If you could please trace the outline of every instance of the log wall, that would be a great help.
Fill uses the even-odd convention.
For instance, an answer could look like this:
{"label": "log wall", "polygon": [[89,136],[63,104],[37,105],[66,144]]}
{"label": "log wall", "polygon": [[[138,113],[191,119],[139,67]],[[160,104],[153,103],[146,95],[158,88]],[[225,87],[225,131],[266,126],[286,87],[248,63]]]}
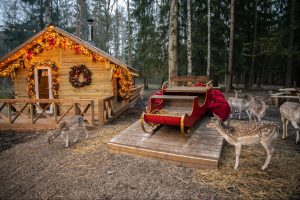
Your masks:
{"label": "log wall", "polygon": [[[101,61],[93,62],[91,58],[85,55],[81,54],[75,54],[74,50],[68,49],[55,48],[55,49],[43,52],[39,54],[33,58],[32,62],[39,61],[49,60],[54,61],[59,68],[59,89],[58,93],[60,99],[94,99],[96,104],[95,107],[97,107],[98,99],[106,98],[112,96],[116,96],[117,92],[116,89],[116,81],[114,84],[110,79],[111,74],[110,70],[105,67],[105,62]],[[77,88],[73,87],[69,81],[69,72],[71,67],[78,64],[84,64],[87,68],[91,70],[92,74],[92,81],[91,85],[81,88]],[[16,71],[16,75],[14,80],[14,84],[15,98],[28,98],[28,90],[26,78],[26,72],[23,68]]]}

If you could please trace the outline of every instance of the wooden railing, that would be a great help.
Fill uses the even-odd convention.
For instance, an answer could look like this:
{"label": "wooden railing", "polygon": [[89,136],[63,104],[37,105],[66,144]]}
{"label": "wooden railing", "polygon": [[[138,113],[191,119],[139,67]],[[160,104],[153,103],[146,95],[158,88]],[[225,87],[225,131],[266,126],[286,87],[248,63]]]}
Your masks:
{"label": "wooden railing", "polygon": [[99,125],[103,125],[113,116],[113,112],[114,96],[113,96],[102,99],[99,99],[98,102],[98,111]]}
{"label": "wooden railing", "polygon": [[118,110],[114,108],[114,96],[108,97],[103,99],[99,99],[98,104],[98,111],[99,125],[103,125],[108,123],[119,116],[120,115],[129,107],[129,104],[135,102],[141,95],[143,87],[139,86],[141,87],[136,87],[132,88],[130,96],[128,100],[126,100],[119,104],[121,107],[118,108]]}
{"label": "wooden railing", "polygon": [[114,96],[113,96],[102,99],[99,99],[98,104],[98,111],[99,125],[103,125],[108,123],[110,122],[119,116],[128,108],[129,104],[127,101],[123,102],[120,108],[116,111],[114,108]]}
{"label": "wooden railing", "polygon": [[141,86],[137,87],[133,87],[131,90],[131,93],[129,99],[129,103],[131,103],[135,101],[139,98],[140,98],[143,92],[143,87]]}
{"label": "wooden railing", "polygon": [[94,114],[94,100],[90,100],[58,99],[0,99],[0,129],[4,128],[5,129],[23,128],[28,129],[41,129],[54,128],[68,116],[73,115],[82,115],[85,119],[90,127],[95,125]]}

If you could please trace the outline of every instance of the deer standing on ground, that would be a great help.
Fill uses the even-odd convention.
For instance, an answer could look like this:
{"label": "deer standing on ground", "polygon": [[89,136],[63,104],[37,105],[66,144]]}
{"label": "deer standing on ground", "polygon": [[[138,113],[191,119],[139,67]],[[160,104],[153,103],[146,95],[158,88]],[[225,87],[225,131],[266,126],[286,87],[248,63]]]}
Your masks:
{"label": "deer standing on ground", "polygon": [[250,124],[241,125],[237,126],[226,126],[218,116],[214,115],[211,119],[210,123],[206,126],[209,128],[215,128],[223,137],[228,143],[235,146],[236,161],[235,164],[234,169],[237,169],[239,162],[239,158],[241,151],[242,145],[248,145],[260,143],[264,147],[267,152],[267,157],[265,162],[261,169],[263,170],[266,169],[270,162],[274,149],[274,144],[271,142],[277,138],[278,134],[278,128],[276,124],[269,122],[262,122]]}
{"label": "deer standing on ground", "polygon": [[[284,140],[287,136],[288,138],[288,132],[287,127],[288,129],[288,124],[290,121],[292,125],[296,130],[296,144],[300,143],[299,128],[298,124],[300,123],[300,103],[295,102],[290,102],[286,101],[288,102],[283,103],[280,107],[281,120],[283,125],[283,133],[282,137]],[[299,102],[300,102],[300,93],[297,93],[297,94],[299,98]]]}
{"label": "deer standing on ground", "polygon": [[84,123],[84,118],[80,115],[75,115],[75,116],[68,120],[61,123],[57,129],[53,130],[48,132],[48,142],[49,146],[60,134],[64,140],[66,144],[65,148],[69,146],[69,134],[73,133],[75,134],[76,132],[76,136],[73,142],[76,142],[78,139],[79,133],[81,129],[86,134],[86,138],[88,138],[88,133],[83,123]]}
{"label": "deer standing on ground", "polygon": [[255,122],[257,117],[258,122],[259,121],[263,120],[262,119],[266,114],[267,108],[268,110],[268,105],[263,101],[255,98],[252,96],[250,96],[250,101],[249,108],[250,112],[249,113],[249,119],[251,124],[252,116],[253,116]]}
{"label": "deer standing on ground", "polygon": [[[243,98],[238,98],[238,93],[242,92],[240,91],[242,90],[234,90],[235,93],[235,97],[230,97],[228,98],[228,102],[231,108],[231,112],[232,112],[237,110],[239,114],[239,118],[240,120],[241,116],[242,111],[245,111],[247,114],[248,118],[250,118],[249,109],[249,101]],[[232,115],[231,116],[232,118]]]}

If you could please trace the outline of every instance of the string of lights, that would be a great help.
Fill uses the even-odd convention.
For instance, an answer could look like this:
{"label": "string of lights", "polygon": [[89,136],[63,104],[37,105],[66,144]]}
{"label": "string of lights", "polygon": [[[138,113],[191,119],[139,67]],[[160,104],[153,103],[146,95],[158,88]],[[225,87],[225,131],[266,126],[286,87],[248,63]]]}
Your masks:
{"label": "string of lights", "polygon": [[39,29],[36,29],[24,27],[9,26],[7,25],[0,25],[0,29],[9,29],[11,31],[19,31],[30,32],[34,32],[34,33],[39,31]]}

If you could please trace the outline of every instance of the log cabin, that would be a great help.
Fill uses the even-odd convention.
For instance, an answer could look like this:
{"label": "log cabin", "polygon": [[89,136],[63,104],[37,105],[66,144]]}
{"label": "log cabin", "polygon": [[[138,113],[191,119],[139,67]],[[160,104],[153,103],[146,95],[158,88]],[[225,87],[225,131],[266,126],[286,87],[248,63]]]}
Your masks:
{"label": "log cabin", "polygon": [[[114,115],[119,114],[125,110],[131,102],[138,98],[142,88],[134,86],[134,78],[138,76],[138,71],[112,56],[87,42],[53,25],[49,25],[0,59],[0,77],[11,77],[13,81],[13,87],[15,99],[5,100],[2,99],[2,107],[0,101],[0,124],[1,118],[12,124],[16,121],[10,112],[12,108],[16,109],[18,113],[24,113],[28,108],[22,106],[18,106],[21,102],[30,104],[26,107],[34,106],[32,113],[36,112],[40,113],[49,118],[54,114],[56,117],[67,113],[69,108],[63,105],[66,102],[72,102],[75,106],[75,114],[87,115],[86,109],[94,109],[91,113],[99,119],[99,123],[102,124],[109,120]],[[80,109],[80,105],[84,103],[77,100],[88,100],[94,105]],[[5,114],[1,113],[5,105],[8,106],[9,114]],[[31,116],[31,123],[34,124],[34,116]],[[59,124],[59,120],[55,118],[54,122]]]}

